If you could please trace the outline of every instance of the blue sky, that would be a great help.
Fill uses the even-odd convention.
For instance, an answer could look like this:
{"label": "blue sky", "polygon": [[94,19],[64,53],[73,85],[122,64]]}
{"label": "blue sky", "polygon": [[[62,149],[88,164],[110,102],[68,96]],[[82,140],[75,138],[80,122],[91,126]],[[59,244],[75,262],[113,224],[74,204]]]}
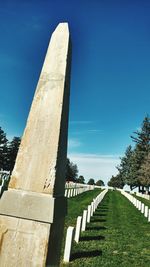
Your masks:
{"label": "blue sky", "polygon": [[123,155],[126,148],[131,142],[130,136],[134,130],[138,129],[145,115],[150,112],[150,93],[150,1],[137,1],[83,0],[70,1],[66,0],[50,0],[22,1],[0,1],[0,33],[1,37],[0,48],[0,79],[1,83],[0,96],[1,101],[0,108],[0,125],[10,139],[14,136],[21,136],[23,132],[33,96],[47,48],[50,36],[59,22],[68,21],[70,29],[73,49],[72,60],[71,91],[69,129],[69,141],[68,156],[79,166],[79,173],[85,176],[86,180],[92,177],[96,180],[100,178],[106,181],[116,172],[115,167],[119,162],[119,156]]}

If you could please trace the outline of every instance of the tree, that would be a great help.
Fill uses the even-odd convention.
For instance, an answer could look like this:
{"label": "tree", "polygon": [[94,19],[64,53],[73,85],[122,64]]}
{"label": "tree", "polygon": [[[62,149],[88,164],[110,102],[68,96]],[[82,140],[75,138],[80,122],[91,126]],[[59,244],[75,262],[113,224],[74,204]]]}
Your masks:
{"label": "tree", "polygon": [[124,186],[124,183],[119,173],[118,175],[114,176],[113,175],[108,183],[108,186],[112,187],[121,188],[121,190]]}
{"label": "tree", "polygon": [[137,147],[141,153],[141,155],[140,155],[143,160],[145,158],[145,154],[149,154],[148,153],[150,149],[150,117],[147,115],[144,119],[142,123],[141,129],[133,133],[137,136],[131,136],[132,140],[135,142]]}
{"label": "tree", "polygon": [[20,137],[14,137],[12,141],[9,143],[8,148],[8,160],[6,168],[7,171],[8,169],[11,173],[14,167],[18,151],[20,145],[21,139]]}
{"label": "tree", "polygon": [[84,184],[85,182],[84,176],[80,175],[77,179],[76,182],[79,183]]}
{"label": "tree", "polygon": [[97,182],[96,180],[96,185],[99,186],[105,186],[104,182],[102,180],[98,180]]}
{"label": "tree", "polygon": [[131,146],[132,145],[128,146],[125,152],[125,153],[124,157],[121,158],[121,162],[119,166],[117,166],[117,168],[119,172],[120,177],[124,183],[129,185],[131,190],[135,187],[136,187],[138,183],[137,180],[136,169],[137,171],[136,157],[134,149],[133,151]]}
{"label": "tree", "polygon": [[150,154],[149,152],[147,156],[146,156],[144,161],[139,171],[139,175],[140,183],[143,185],[141,186],[145,186],[147,190],[145,191],[149,192],[150,182]]}
{"label": "tree", "polygon": [[142,183],[141,182],[141,176],[139,176],[139,172],[143,163],[144,163],[145,159],[150,151],[150,117],[147,115],[144,119],[142,123],[141,129],[133,133],[137,136],[131,136],[132,139],[136,144],[134,151],[134,159],[133,163],[134,169],[134,176],[136,180],[137,184],[138,187],[139,185],[139,190],[140,192],[140,187],[142,184],[142,192],[144,189],[144,187]]}
{"label": "tree", "polygon": [[7,141],[6,135],[0,126],[0,169],[4,169],[5,162],[7,155],[7,145],[8,139]]}
{"label": "tree", "polygon": [[72,162],[71,163],[69,158],[67,158],[66,167],[66,181],[71,181],[75,182],[77,178],[78,174],[78,169],[77,165]]}
{"label": "tree", "polygon": [[120,177],[123,181],[126,184],[130,185],[130,189],[132,190],[134,188],[138,186],[140,192],[140,186],[142,186],[142,191],[144,190],[143,186],[143,182],[140,180],[142,179],[140,175],[139,176],[139,172],[144,161],[150,151],[150,117],[147,115],[144,119],[140,130],[134,132],[134,136],[131,136],[133,142],[135,142],[135,146],[133,150],[131,146],[130,146],[126,148],[125,156],[121,158],[121,162],[119,166],[117,168],[119,172]]}
{"label": "tree", "polygon": [[92,185],[96,184],[95,183],[95,182],[93,178],[90,178],[87,184]]}

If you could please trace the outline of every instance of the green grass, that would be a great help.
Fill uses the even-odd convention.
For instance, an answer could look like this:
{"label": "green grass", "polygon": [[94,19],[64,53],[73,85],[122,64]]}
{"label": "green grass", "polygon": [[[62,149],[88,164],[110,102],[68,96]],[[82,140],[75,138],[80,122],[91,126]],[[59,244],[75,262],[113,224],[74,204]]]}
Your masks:
{"label": "green grass", "polygon": [[150,208],[150,200],[148,200],[144,198],[137,196],[134,194],[133,196],[137,199],[141,201],[143,203]]}
{"label": "green grass", "polygon": [[[83,233],[82,233],[80,242],[77,245],[74,241],[73,246],[71,261],[69,264],[62,264],[59,266],[80,267],[97,267],[101,266],[106,267],[150,267],[150,223],[148,223],[146,218],[123,196],[118,191],[109,191],[95,213],[90,222],[87,226],[87,230]],[[80,201],[75,202],[69,203],[69,210],[67,220],[71,221],[72,214],[78,216],[78,208],[81,212]]]}
{"label": "green grass", "polygon": [[78,196],[68,199],[68,213],[66,217],[65,224],[66,227],[71,226],[75,226],[77,217],[83,214],[83,210],[88,208],[86,207],[89,205],[90,205],[93,199],[94,198],[103,190],[98,189],[94,189],[96,190],[87,191],[83,193],[78,195]]}

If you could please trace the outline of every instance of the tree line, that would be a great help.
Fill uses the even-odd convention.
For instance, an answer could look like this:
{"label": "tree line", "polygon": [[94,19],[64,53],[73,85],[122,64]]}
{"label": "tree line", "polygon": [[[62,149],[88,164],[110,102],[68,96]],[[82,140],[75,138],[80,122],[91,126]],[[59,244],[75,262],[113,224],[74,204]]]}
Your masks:
{"label": "tree line", "polygon": [[108,183],[109,187],[110,186],[121,188],[123,189],[124,185],[129,185],[131,190],[132,190],[138,186],[139,192],[145,192],[145,191],[149,192],[150,184],[150,118],[148,114],[144,119],[139,130],[135,131],[131,136],[131,140],[132,140],[134,144],[133,148],[130,144],[127,148],[124,155],[121,159],[121,162],[119,166],[117,166],[118,173],[116,176],[112,176],[112,177]]}
{"label": "tree line", "polygon": [[[83,175],[79,175],[78,177],[78,171],[79,173],[77,165],[72,162],[71,162],[69,158],[67,158],[66,169],[66,180],[67,182],[72,181],[72,182],[84,184],[85,183],[85,179]],[[103,181],[104,180],[99,180],[95,182],[96,181],[92,178],[90,178],[87,183],[87,184],[92,185],[103,186],[105,185]]]}
{"label": "tree line", "polygon": [[1,169],[3,170],[12,172],[15,162],[19,147],[21,140],[21,138],[19,137],[15,137],[11,140],[13,141],[8,141],[6,134],[0,126],[0,171]]}

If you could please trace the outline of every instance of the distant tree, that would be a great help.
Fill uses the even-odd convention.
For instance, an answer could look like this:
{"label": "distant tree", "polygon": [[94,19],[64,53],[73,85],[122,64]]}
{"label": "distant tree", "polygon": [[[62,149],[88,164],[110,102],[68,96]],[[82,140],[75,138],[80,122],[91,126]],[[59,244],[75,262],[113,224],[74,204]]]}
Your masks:
{"label": "distant tree", "polygon": [[[127,147],[125,154],[121,159],[121,163],[120,164],[117,168],[119,172],[119,176],[120,178],[124,183],[129,185],[131,190],[136,187],[138,186],[139,187],[139,191],[143,191],[144,187],[142,178],[140,174],[140,170],[145,160],[145,159],[150,151],[150,117],[147,115],[144,119],[140,130],[134,132],[134,135],[131,136],[133,142],[135,142],[135,146],[133,150],[131,146]],[[141,187],[142,185],[142,190],[140,189]]]}
{"label": "distant tree", "polygon": [[93,178],[90,178],[87,184],[92,185],[96,184],[95,183],[95,182]]}
{"label": "distant tree", "polygon": [[117,168],[119,172],[120,177],[124,182],[124,184],[128,184],[129,185],[131,190],[135,187],[137,186],[137,178],[135,174],[135,173],[137,169],[135,153],[134,149],[133,151],[131,146],[132,145],[128,146],[125,152],[125,155],[121,158],[121,162],[119,166],[117,166]]}
{"label": "distant tree", "polygon": [[67,158],[66,167],[66,181],[71,181],[75,182],[77,178],[78,174],[78,169],[77,165],[72,162],[71,163],[69,158]]}
{"label": "distant tree", "polygon": [[150,151],[150,117],[147,115],[144,119],[142,123],[141,129],[135,132],[134,131],[135,136],[131,136],[132,140],[136,143],[134,151],[134,158],[133,164],[134,174],[134,178],[136,181],[138,188],[139,186],[139,192],[142,185],[142,190],[140,191],[144,191],[144,187],[141,181],[141,176],[139,176],[139,172],[145,160],[145,159]]}
{"label": "distant tree", "polygon": [[144,161],[139,171],[139,177],[138,175],[141,185],[146,187],[146,191],[149,192],[150,182],[150,154],[149,152],[147,156],[146,156]]}
{"label": "distant tree", "polygon": [[96,180],[96,185],[99,186],[105,186],[104,182],[102,180],[98,180],[97,182]]}
{"label": "distant tree", "polygon": [[132,140],[136,143],[136,145],[139,150],[141,159],[143,159],[144,161],[145,155],[146,153],[147,155],[150,149],[150,118],[148,114],[144,119],[142,123],[141,129],[137,131],[136,131],[133,133],[137,136],[131,136]]}
{"label": "distant tree", "polygon": [[8,150],[8,160],[6,168],[7,171],[8,169],[11,173],[14,167],[18,151],[21,141],[21,138],[19,137],[14,137],[12,141],[10,143],[9,141]]}
{"label": "distant tree", "polygon": [[119,174],[115,176],[112,176],[112,177],[108,183],[108,186],[118,188],[123,188],[124,187],[124,183],[120,175]]}
{"label": "distant tree", "polygon": [[0,169],[4,169],[5,165],[5,163],[7,156],[7,145],[8,139],[7,141],[6,135],[0,126]]}
{"label": "distant tree", "polygon": [[80,175],[77,179],[76,182],[79,183],[84,184],[85,182],[84,176]]}

